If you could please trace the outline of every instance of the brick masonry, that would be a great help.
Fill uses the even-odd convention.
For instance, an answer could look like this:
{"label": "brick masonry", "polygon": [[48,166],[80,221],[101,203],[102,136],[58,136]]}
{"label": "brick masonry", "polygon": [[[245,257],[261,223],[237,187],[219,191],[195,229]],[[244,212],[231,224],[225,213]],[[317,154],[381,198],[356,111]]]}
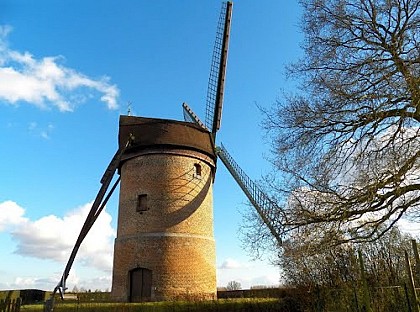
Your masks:
{"label": "brick masonry", "polygon": [[[212,299],[216,297],[216,275],[215,246],[213,230],[213,216],[212,191],[214,164],[207,155],[195,150],[154,146],[150,146],[124,162],[120,169],[121,178],[117,236],[115,240],[113,278],[111,295],[115,301],[130,301],[130,271],[139,268],[144,268],[152,271],[151,296],[144,299],[154,301],[184,299],[192,300],[203,299]],[[146,211],[138,211],[139,194],[146,197]]]}

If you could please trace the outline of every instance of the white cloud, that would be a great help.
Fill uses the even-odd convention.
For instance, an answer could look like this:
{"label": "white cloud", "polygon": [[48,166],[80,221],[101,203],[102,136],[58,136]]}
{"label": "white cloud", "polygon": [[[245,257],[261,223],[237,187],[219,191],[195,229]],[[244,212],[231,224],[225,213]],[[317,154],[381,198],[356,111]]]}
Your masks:
{"label": "white cloud", "polygon": [[16,285],[18,289],[23,288],[32,288],[36,283],[36,279],[31,277],[17,277],[15,280],[14,285]]}
{"label": "white cloud", "polygon": [[[82,226],[91,207],[91,203],[86,204],[68,213],[64,217],[60,217],[53,215],[48,215],[36,220],[30,220],[24,217],[25,210],[13,201],[7,201],[0,204],[0,230],[9,230],[17,245],[15,253],[25,256],[43,259],[48,259],[63,262],[67,261]],[[104,210],[98,218],[83,242],[77,255],[76,260],[85,266],[95,268],[109,273],[112,269],[113,249],[113,243],[116,233],[111,225],[112,217]]]}
{"label": "white cloud", "polygon": [[[61,279],[61,273],[56,272],[48,277],[30,276],[18,276],[12,281],[8,283],[0,282],[0,289],[34,289],[53,290],[56,285],[58,284]],[[78,274],[76,269],[72,268],[66,282],[67,291],[72,291],[76,285],[79,290],[83,289],[86,290],[99,290],[103,291],[111,289],[112,279],[111,274],[101,276],[91,277],[85,278],[87,277],[80,278]]]}
{"label": "white cloud", "polygon": [[[61,278],[61,273],[60,275],[58,272],[48,277],[30,276],[19,276],[15,277],[13,281],[8,283],[0,283],[0,289],[34,289],[53,290],[56,285],[57,285]],[[74,268],[70,273],[67,279],[67,285],[72,287],[79,284],[80,280],[76,273]],[[105,283],[102,288],[108,287],[108,283]],[[84,283],[89,284],[90,280],[89,279]]]}
{"label": "white cloud", "polygon": [[402,231],[411,235],[411,236],[418,237],[420,236],[420,225],[418,221],[410,220],[406,218],[403,218],[398,221],[398,225],[401,230]]}
{"label": "white cloud", "polygon": [[265,274],[267,275],[256,276],[258,277],[253,277],[250,282],[250,285],[253,286],[279,286],[280,284],[279,279],[280,281],[280,275],[278,274]]}
{"label": "white cloud", "polygon": [[218,287],[225,287],[231,281],[236,281],[241,283],[242,289],[247,289],[253,286],[275,286],[279,285],[279,280],[280,274],[278,266],[267,264],[265,262],[258,260],[250,262],[241,262],[231,258],[226,258],[217,269],[217,283]]}
{"label": "white cloud", "polygon": [[26,218],[23,217],[24,213],[24,209],[14,202],[9,200],[4,202],[0,203],[0,231],[3,231],[8,229],[9,228],[17,226],[23,224],[27,221]]}
{"label": "white cloud", "polygon": [[231,258],[228,258],[223,261],[223,262],[219,267],[219,269],[237,269],[243,267],[239,262]]}
{"label": "white cloud", "polygon": [[111,274],[107,276],[101,276],[94,278],[81,280],[76,283],[72,282],[68,283],[68,287],[71,291],[75,285],[80,291],[83,287],[83,289],[87,290],[91,289],[92,291],[98,289],[103,291],[108,290],[108,292],[111,288],[112,280]]}
{"label": "white cloud", "polygon": [[118,108],[117,99],[119,95],[119,91],[116,85],[111,85],[108,77],[103,77],[99,79],[92,79],[81,73],[60,64],[61,56],[51,57],[36,58],[28,52],[22,52],[11,50],[8,46],[6,42],[7,37],[11,30],[11,26],[0,26],[0,100],[2,100],[15,105],[19,102],[25,102],[43,108],[55,107],[62,111],[72,111],[76,106],[92,96],[92,93],[99,93],[101,102],[105,102],[109,110]]}

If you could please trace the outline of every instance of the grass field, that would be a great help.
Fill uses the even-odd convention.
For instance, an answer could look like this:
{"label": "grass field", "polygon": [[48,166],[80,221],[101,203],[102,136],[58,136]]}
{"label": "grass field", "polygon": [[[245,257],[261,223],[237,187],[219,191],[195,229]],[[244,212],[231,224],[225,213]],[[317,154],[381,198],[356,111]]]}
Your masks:
{"label": "grass field", "polygon": [[[216,311],[221,312],[226,311],[249,312],[247,311],[258,312],[267,312],[274,311],[293,312],[301,311],[298,308],[286,300],[272,299],[231,299],[211,301],[195,302],[164,302],[142,303],[59,303],[55,305],[54,312],[91,312],[95,311],[108,312],[181,312],[187,311],[192,312],[211,312]],[[38,312],[43,311],[43,305],[25,305],[21,307],[21,312]]]}

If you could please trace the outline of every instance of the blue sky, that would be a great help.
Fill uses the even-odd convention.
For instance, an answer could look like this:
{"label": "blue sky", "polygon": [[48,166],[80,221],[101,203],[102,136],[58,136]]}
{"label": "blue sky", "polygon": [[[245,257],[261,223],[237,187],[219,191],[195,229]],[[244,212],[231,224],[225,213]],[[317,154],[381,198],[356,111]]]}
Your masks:
{"label": "blue sky", "polygon": [[[99,181],[117,146],[118,120],[120,114],[126,114],[129,101],[133,115],[182,120],[182,102],[187,102],[197,114],[204,119],[206,91],[216,27],[221,3],[217,1],[79,1],[40,1],[0,0],[0,247],[0,289],[21,288],[52,289],[58,281],[86,214],[100,186]],[[295,1],[266,0],[262,1],[238,0],[234,4],[222,124],[218,137],[250,177],[257,179],[270,170],[267,159],[270,147],[260,126],[262,118],[257,106],[270,107],[292,84],[285,79],[283,66],[302,55],[298,45],[302,38],[298,28],[300,10]],[[217,252],[218,286],[224,286],[231,280],[240,281],[243,287],[263,284],[272,285],[278,283],[280,270],[270,265],[267,259],[255,261],[244,250],[238,232],[242,219],[242,213],[248,209],[246,198],[220,162],[214,187],[214,216]],[[69,278],[68,285],[94,289],[110,289],[113,240],[115,236],[118,199],[116,192],[83,244]]]}

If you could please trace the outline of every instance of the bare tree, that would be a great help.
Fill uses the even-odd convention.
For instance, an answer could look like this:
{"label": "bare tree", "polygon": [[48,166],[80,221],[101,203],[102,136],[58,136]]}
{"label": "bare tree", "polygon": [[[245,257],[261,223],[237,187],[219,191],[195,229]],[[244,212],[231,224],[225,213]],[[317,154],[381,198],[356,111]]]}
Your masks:
{"label": "bare tree", "polygon": [[237,281],[232,281],[228,282],[228,283],[226,287],[226,290],[239,290],[243,289],[241,287],[241,283]]}
{"label": "bare tree", "polygon": [[307,0],[301,2],[304,10],[302,26],[305,37],[303,47],[305,54],[301,60],[289,67],[289,73],[292,78],[297,78],[300,84],[300,92],[290,96],[266,114],[266,127],[274,137],[274,163],[281,173],[281,181],[275,185],[274,191],[282,194],[287,219],[279,231],[286,237],[293,237],[304,231],[313,233],[305,236],[315,243],[374,240],[386,233],[404,215],[420,217],[419,203],[420,197],[420,136],[420,0]]}

